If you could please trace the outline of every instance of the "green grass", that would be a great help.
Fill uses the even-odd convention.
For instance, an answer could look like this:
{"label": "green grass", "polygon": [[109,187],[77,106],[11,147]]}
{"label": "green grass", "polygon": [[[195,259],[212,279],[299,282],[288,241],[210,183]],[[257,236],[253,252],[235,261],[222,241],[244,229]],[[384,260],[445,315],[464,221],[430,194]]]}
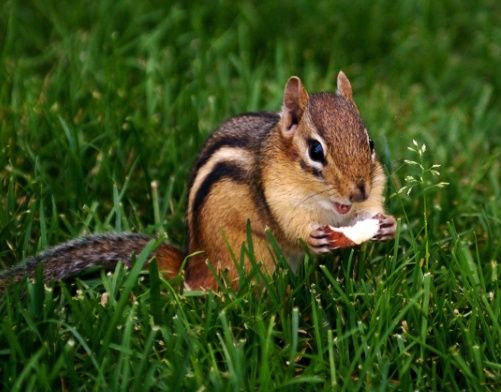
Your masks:
{"label": "green grass", "polygon": [[[310,91],[333,90],[336,73],[342,68],[351,79],[355,97],[389,175],[387,209],[401,220],[396,241],[370,245],[317,260],[307,258],[298,275],[291,273],[282,259],[275,276],[242,276],[242,288],[212,293],[183,292],[181,281],[162,281],[153,265],[147,271],[116,269],[114,273],[45,285],[38,281],[20,283],[0,298],[0,377],[4,390],[146,390],[150,389],[217,390],[499,390],[501,386],[501,296],[499,278],[501,238],[501,10],[497,1],[354,1],[242,2],[199,2],[111,1],[4,1],[0,7],[0,264],[4,268],[51,245],[85,233],[124,230],[167,235],[172,242],[182,245],[185,239],[184,210],[187,176],[201,144],[218,123],[231,115],[252,110],[279,110],[284,82],[291,73],[301,76]],[[439,176],[428,170],[440,163]],[[145,261],[146,253],[137,259],[138,266]]]}

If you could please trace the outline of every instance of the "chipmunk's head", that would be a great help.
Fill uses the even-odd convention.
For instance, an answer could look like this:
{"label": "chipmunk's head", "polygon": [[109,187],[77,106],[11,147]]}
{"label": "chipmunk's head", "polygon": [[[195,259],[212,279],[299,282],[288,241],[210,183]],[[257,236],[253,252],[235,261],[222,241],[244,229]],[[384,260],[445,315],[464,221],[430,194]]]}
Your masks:
{"label": "chipmunk's head", "polygon": [[343,72],[339,72],[337,79],[337,94],[321,93],[309,95],[298,77],[292,76],[286,83],[279,126],[283,147],[294,164],[294,169],[299,179],[304,182],[316,200],[339,215],[346,215],[355,203],[363,202],[369,198],[378,166],[373,143],[369,136],[366,128],[360,117],[357,107],[353,100],[351,84]]}

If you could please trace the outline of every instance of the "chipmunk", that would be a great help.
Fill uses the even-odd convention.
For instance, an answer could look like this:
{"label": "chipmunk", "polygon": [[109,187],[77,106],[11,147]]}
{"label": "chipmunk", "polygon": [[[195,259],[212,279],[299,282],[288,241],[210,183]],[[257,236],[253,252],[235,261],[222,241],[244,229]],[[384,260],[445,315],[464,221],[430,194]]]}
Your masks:
{"label": "chipmunk", "polygon": [[[318,93],[309,95],[300,79],[293,75],[285,85],[282,108],[279,113],[251,113],[239,115],[226,121],[208,138],[195,163],[189,185],[186,216],[189,237],[186,252],[166,244],[159,245],[154,254],[160,269],[167,278],[175,277],[187,255],[184,272],[186,286],[191,289],[214,289],[218,287],[213,271],[226,274],[237,285],[238,273],[227,246],[238,250],[247,239],[247,222],[250,221],[255,256],[266,272],[273,273],[276,263],[265,234],[266,230],[271,230],[292,268],[296,269],[305,251],[302,241],[316,254],[326,253],[342,247],[355,245],[350,243],[337,243],[329,238],[329,226],[351,225],[359,220],[374,217],[379,220],[379,230],[373,240],[393,239],[396,231],[396,220],[384,212],[383,199],[386,177],[377,158],[373,142],[370,138],[352,96],[352,86],[342,70],[337,77],[337,93]],[[56,246],[3,273],[0,281],[15,281],[26,275],[32,275],[38,263],[43,263],[44,277],[48,279],[64,279],[94,264],[112,268],[119,260],[129,264],[132,256],[139,254],[149,240],[147,236],[131,233],[87,236]]]}

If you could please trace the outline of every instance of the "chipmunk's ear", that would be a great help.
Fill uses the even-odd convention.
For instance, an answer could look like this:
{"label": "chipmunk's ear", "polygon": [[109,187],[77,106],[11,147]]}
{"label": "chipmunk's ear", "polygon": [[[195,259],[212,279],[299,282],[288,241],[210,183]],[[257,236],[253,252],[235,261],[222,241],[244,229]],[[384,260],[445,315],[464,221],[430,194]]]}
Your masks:
{"label": "chipmunk's ear", "polygon": [[286,84],[284,92],[283,103],[280,122],[280,128],[283,136],[289,138],[293,136],[294,132],[302,117],[309,98],[308,94],[299,77],[293,76],[289,78]]}
{"label": "chipmunk's ear", "polygon": [[354,103],[352,96],[352,89],[351,84],[347,77],[342,70],[338,73],[337,80],[337,94],[343,97],[349,101],[353,103]]}

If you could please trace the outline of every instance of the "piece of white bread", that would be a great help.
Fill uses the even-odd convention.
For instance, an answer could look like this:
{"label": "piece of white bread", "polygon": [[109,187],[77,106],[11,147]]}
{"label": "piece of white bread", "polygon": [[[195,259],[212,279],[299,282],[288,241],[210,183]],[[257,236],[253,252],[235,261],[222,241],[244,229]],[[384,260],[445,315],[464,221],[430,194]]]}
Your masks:
{"label": "piece of white bread", "polygon": [[367,219],[356,222],[353,226],[335,227],[329,226],[333,231],[341,233],[350,240],[354,243],[358,245],[373,238],[377,233],[379,229],[380,224],[378,219],[374,219],[370,218],[372,219]]}

